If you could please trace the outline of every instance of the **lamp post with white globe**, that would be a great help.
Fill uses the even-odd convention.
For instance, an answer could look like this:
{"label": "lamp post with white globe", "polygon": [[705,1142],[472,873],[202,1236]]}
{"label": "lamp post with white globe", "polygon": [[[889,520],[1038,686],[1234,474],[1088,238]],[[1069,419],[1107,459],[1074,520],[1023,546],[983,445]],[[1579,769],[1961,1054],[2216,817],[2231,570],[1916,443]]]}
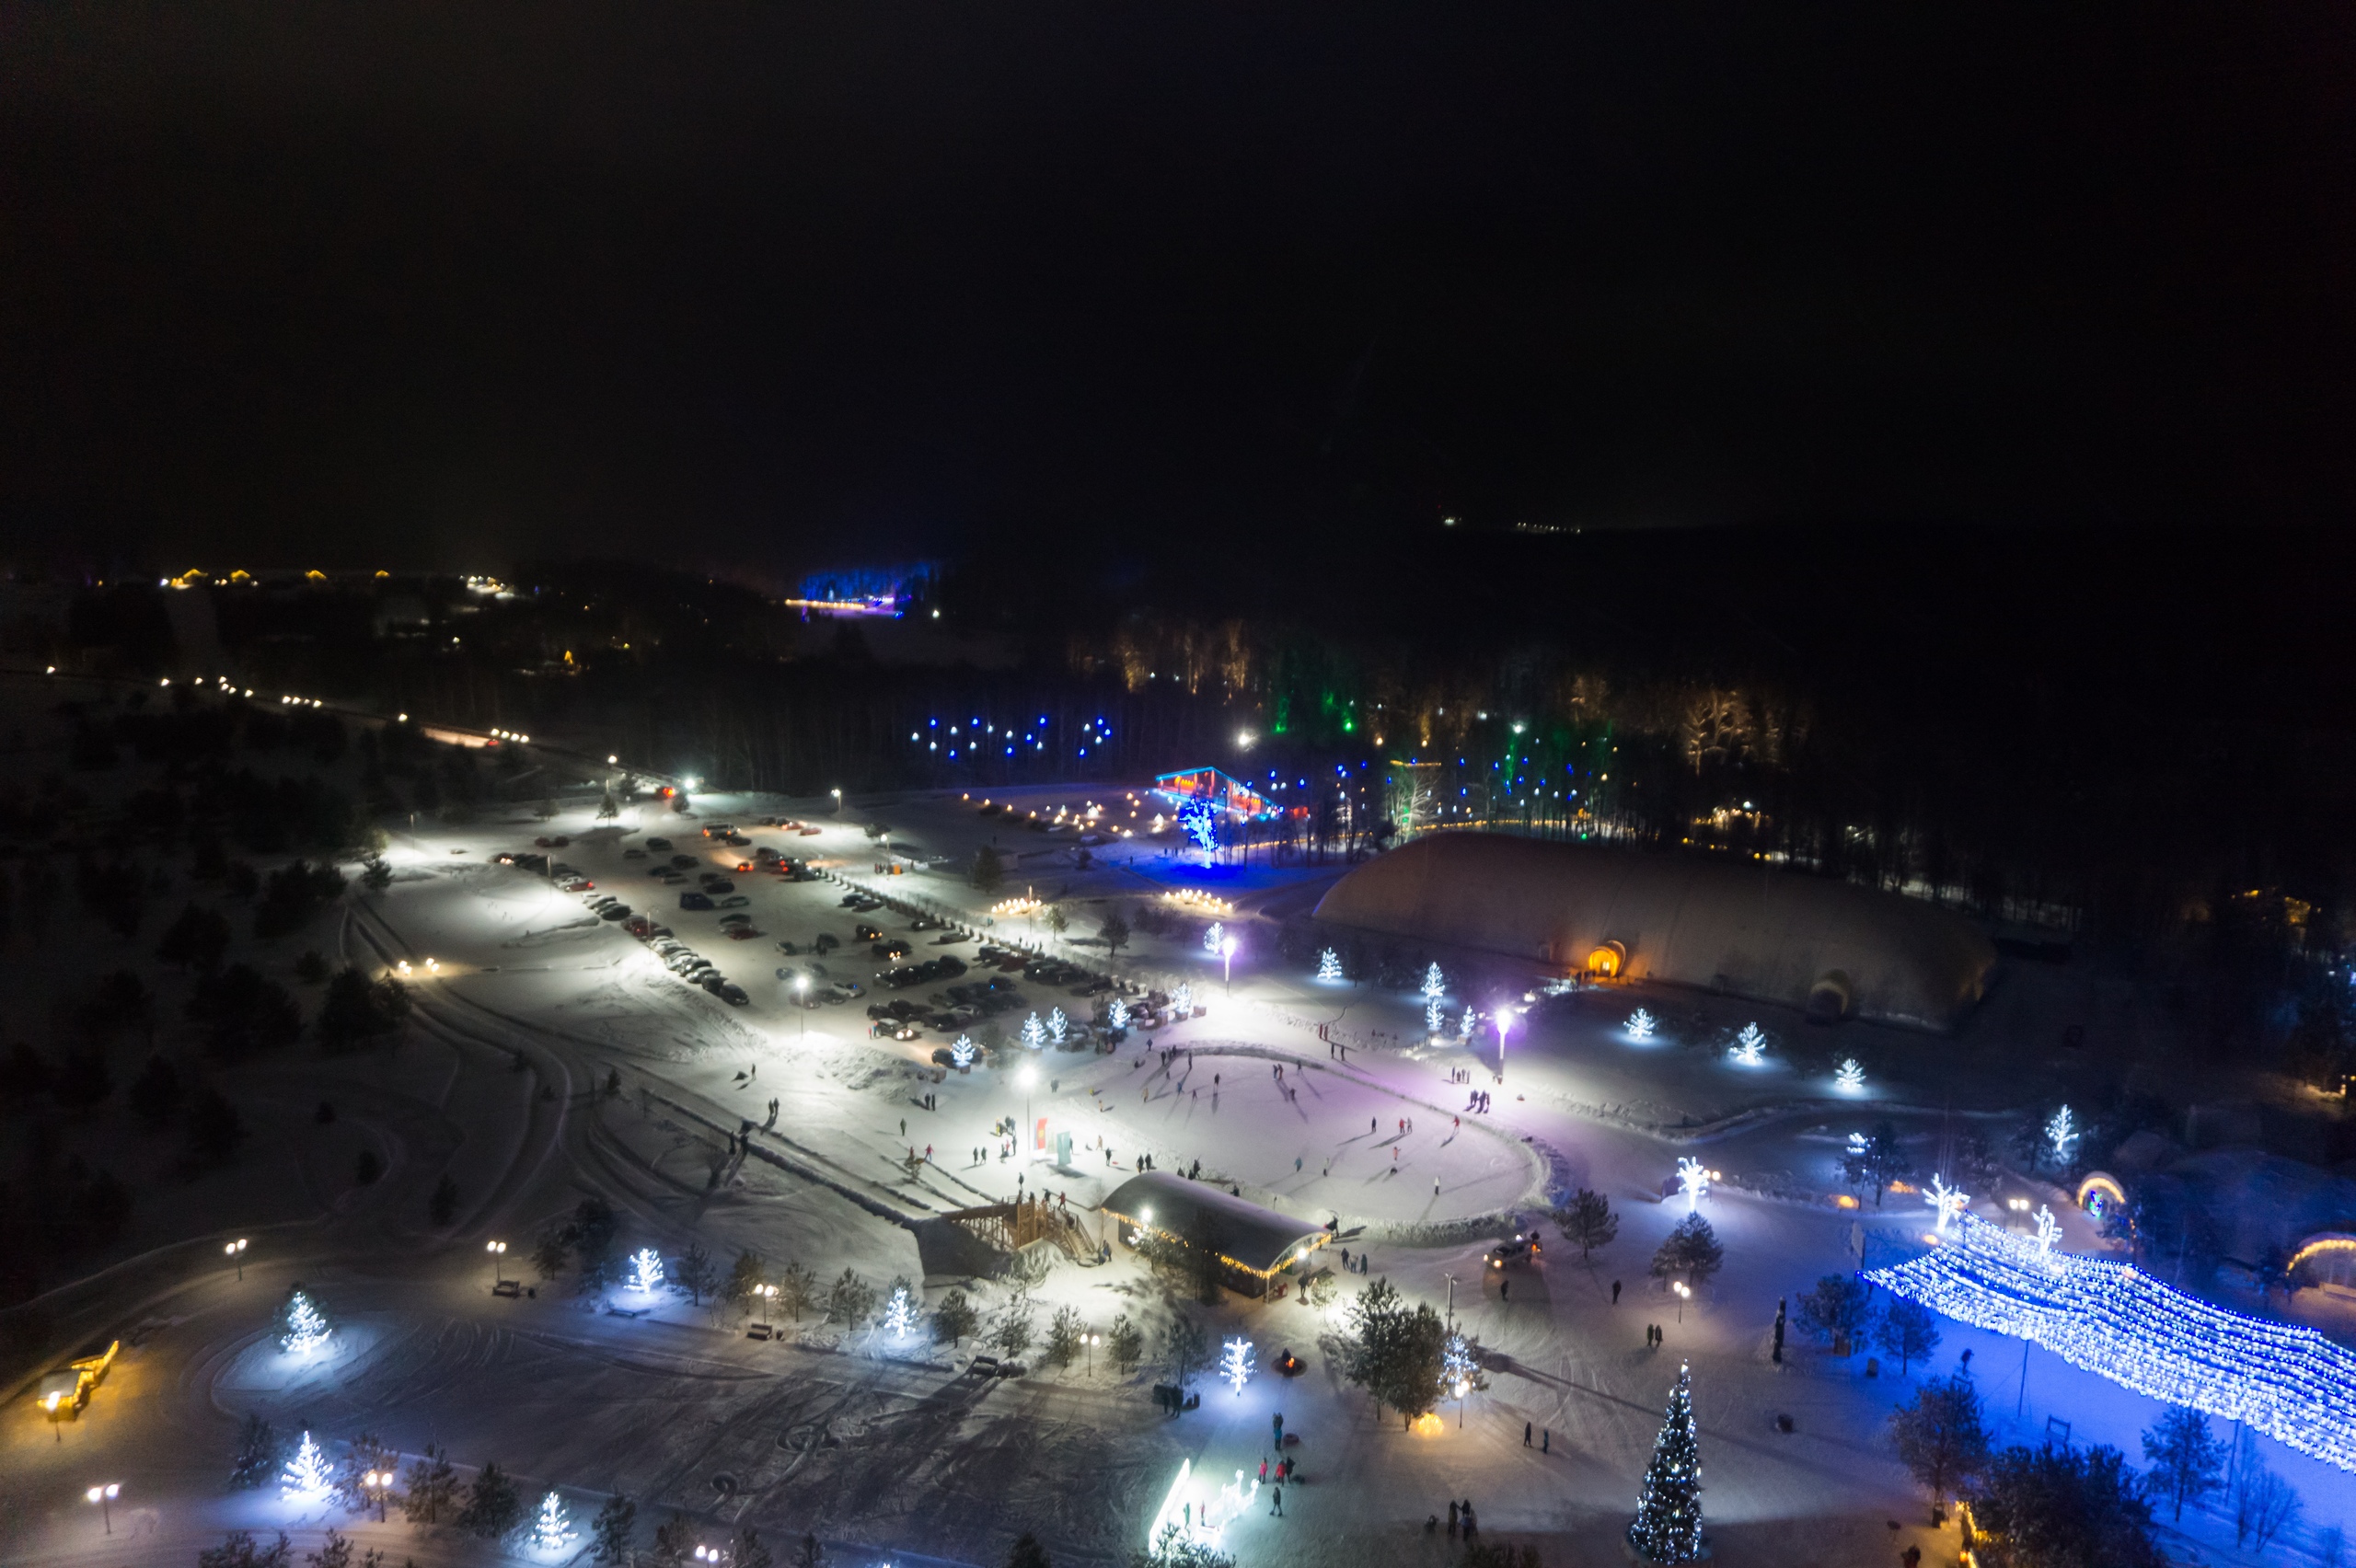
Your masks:
{"label": "lamp post with white globe", "polygon": [[503,1276],[501,1266],[501,1260],[507,1249],[507,1243],[498,1240],[491,1240],[486,1242],[486,1251],[492,1258],[494,1268],[494,1286],[503,1283]]}
{"label": "lamp post with white globe", "polygon": [[1032,1092],[1035,1084],[1036,1068],[1026,1064],[1018,1073],[1018,1081],[1024,1093],[1025,1115],[1022,1126],[1020,1130],[1018,1146],[1022,1152],[1021,1163],[1028,1163],[1031,1158],[1031,1151],[1028,1146],[1031,1140],[1032,1116]]}

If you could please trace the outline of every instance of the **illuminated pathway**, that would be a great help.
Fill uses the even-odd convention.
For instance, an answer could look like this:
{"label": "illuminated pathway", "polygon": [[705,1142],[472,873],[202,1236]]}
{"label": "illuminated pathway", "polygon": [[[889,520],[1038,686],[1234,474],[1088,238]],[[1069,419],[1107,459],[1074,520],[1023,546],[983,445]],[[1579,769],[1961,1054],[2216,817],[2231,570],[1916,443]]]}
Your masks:
{"label": "illuminated pathway", "polygon": [[2128,1264],[2093,1261],[2053,1251],[1966,1214],[1951,1240],[1906,1263],[1871,1273],[1868,1279],[1961,1322],[2039,1343],[2070,1363],[2144,1394],[2253,1426],[2302,1453],[2356,1471],[2356,1354],[2307,1329],[2239,1316],[2166,1287]]}

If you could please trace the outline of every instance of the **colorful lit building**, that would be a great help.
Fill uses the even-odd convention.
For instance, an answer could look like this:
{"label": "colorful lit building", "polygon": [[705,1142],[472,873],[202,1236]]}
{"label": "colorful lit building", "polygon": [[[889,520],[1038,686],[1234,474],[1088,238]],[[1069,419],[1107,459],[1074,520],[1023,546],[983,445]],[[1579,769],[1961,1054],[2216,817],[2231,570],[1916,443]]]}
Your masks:
{"label": "colorful lit building", "polygon": [[1207,767],[1158,775],[1153,790],[1175,801],[1202,801],[1211,804],[1231,820],[1265,820],[1277,814],[1278,809],[1253,789],[1216,767]]}

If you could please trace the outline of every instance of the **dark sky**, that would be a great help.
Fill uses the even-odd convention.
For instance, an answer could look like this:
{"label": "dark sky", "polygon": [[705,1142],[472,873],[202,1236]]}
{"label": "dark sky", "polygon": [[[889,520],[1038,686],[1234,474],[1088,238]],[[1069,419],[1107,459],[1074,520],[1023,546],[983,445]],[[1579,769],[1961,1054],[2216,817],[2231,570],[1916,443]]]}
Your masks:
{"label": "dark sky", "polygon": [[1828,521],[1935,533],[1945,525],[2339,525],[2354,504],[2356,15],[2343,6],[2108,10],[2099,28],[2040,7],[1927,6],[1003,5],[357,6],[172,3],[144,6],[7,6],[0,21],[0,527],[161,562],[494,565],[527,552],[677,552],[762,571],[976,544],[1195,538],[1280,570],[1311,548],[1388,549],[1442,515],[1598,526]]}

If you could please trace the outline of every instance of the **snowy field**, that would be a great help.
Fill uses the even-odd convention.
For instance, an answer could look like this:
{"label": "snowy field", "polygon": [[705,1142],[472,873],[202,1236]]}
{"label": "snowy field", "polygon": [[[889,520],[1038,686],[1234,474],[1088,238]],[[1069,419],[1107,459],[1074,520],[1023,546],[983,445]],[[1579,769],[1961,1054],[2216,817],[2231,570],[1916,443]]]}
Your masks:
{"label": "snowy field", "polygon": [[[328,1523],[418,1564],[491,1561],[476,1542],[223,1490],[236,1420],[255,1411],[335,1446],[367,1431],[409,1453],[436,1442],[464,1469],[491,1460],[587,1516],[616,1489],[639,1500],[642,1524],[684,1509],[714,1544],[747,1522],[776,1542],[814,1532],[843,1566],[925,1559],[990,1565],[1028,1528],[1060,1560],[1113,1563],[1139,1543],[1182,1460],[1213,1479],[1257,1469],[1279,1411],[1301,1474],[1279,1519],[1259,1507],[1228,1535],[1241,1562],[1426,1563],[1453,1554],[1424,1524],[1469,1496],[1490,1539],[1533,1541],[1551,1568],[1624,1562],[1619,1541],[1680,1360],[1692,1365],[1715,1561],[1772,1565],[1893,1563],[1907,1544],[1954,1561],[1884,1438],[1888,1407],[1969,1350],[1993,1415],[2026,1441],[2056,1422],[2130,1452],[2160,1407],[2009,1341],[1957,1326],[1906,1378],[1815,1352],[1796,1325],[1784,1365],[1768,1355],[1777,1301],[1854,1265],[1853,1234],[1883,1263],[1916,1246],[1929,1216],[1911,1193],[1842,1210],[1836,1160],[1850,1134],[1891,1118],[1925,1169],[2007,1103],[2002,1066],[2050,1050],[2012,1027],[2052,1002],[2027,975],[1958,1043],[1853,1026],[1831,1032],[1722,998],[1625,990],[1559,1003],[1507,1043],[1424,1044],[1420,999],[1280,969],[1260,907],[1296,905],[1337,869],[1200,877],[1140,836],[1077,866],[1070,847],[998,828],[1016,859],[999,897],[1032,885],[1078,912],[1061,951],[1102,967],[1091,903],[1216,882],[1247,943],[1232,989],[1185,936],[1141,939],[1114,971],[1189,974],[1207,1014],[1101,1054],[1050,1051],[932,1081],[935,1032],[907,1043],[869,1038],[863,1004],[793,1007],[774,942],[836,935],[830,974],[864,980],[874,968],[834,884],[740,876],[760,939],[733,943],[625,855],[655,833],[717,866],[734,861],[696,836],[701,821],[810,813],[819,836],[753,835],[877,885],[982,914],[991,900],[938,871],[882,878],[857,821],[883,816],[895,842],[964,859],[992,832],[956,797],[872,801],[837,820],[806,801],[700,799],[697,813],[598,826],[581,813],[396,836],[392,888],[352,902],[329,939],[354,963],[411,963],[419,1011],[398,1049],[246,1069],[269,1105],[234,1189],[142,1207],[140,1255],[53,1305],[137,1338],[83,1419],[54,1428],[18,1411],[0,1436],[0,1531],[10,1563],[185,1562],[223,1528],[287,1528],[306,1544]],[[1095,1205],[1145,1154],[1322,1225],[1415,1300],[1452,1310],[1494,1355],[1492,1384],[1421,1432],[1379,1418],[1322,1349],[1343,1311],[1288,1301],[1184,1302],[1122,1247],[1102,1266],[1059,1262],[1027,1290],[988,1276],[925,1225],[949,1210],[1044,1189],[1104,1235]],[[580,1297],[563,1275],[522,1300],[493,1297],[486,1242],[507,1240],[506,1272],[528,1279],[531,1238],[593,1193],[616,1205],[624,1248],[755,1250],[771,1263],[971,1294],[988,1320],[1071,1306],[1098,1332],[1125,1313],[1155,1341],[1173,1310],[1308,1364],[1296,1380],[1264,1373],[1238,1394],[1206,1381],[1201,1409],[1170,1420],[1148,1398],[1157,1365],[1122,1378],[1103,1359],[999,1383],[963,1376],[964,1353],[904,1353],[870,1332],[762,1342],[682,1297]],[[705,952],[751,993],[736,1009],[679,981],[580,900],[490,858],[553,831],[574,839],[560,855]],[[1646,1267],[1687,1201],[1661,1195],[1680,1157],[1699,1156],[1723,1174],[1702,1205],[1726,1248],[1727,1268],[1681,1310]],[[263,1338],[273,1309],[298,1278],[341,1325],[329,1355],[292,1366]],[[1599,1189],[1623,1216],[1618,1239],[1587,1262],[1542,1218],[1550,1193]],[[2316,1527],[2356,1516],[2350,1477],[2267,1445]],[[1032,1115],[1073,1136],[1068,1167],[1007,1158],[997,1126]],[[1544,1261],[1502,1275],[1482,1264],[1486,1239],[1532,1217],[1548,1225]],[[240,1282],[203,1248],[168,1244],[224,1228],[255,1237]],[[1755,1018],[1771,1039],[1762,1066],[1732,1065],[1724,1042]],[[2006,1195],[2064,1205],[2050,1186],[2015,1180],[1975,1205],[2001,1220]],[[1022,808],[1125,802],[1102,789],[1027,792]],[[2205,1562],[2233,1562],[2230,1528],[2187,1518]],[[112,1479],[126,1487],[109,1539],[82,1489]],[[451,1226],[428,1221],[425,1195],[445,1173],[459,1193]],[[344,1174],[364,1145],[388,1168],[364,1190]],[[1867,1070],[1863,1091],[1842,1091],[1831,1071],[1851,1055]],[[1639,1003],[1663,1020],[1649,1043],[1622,1027]],[[1090,1003],[1025,983],[1023,994],[1084,1016]],[[923,958],[933,937],[878,913]],[[1309,1024],[1366,1042],[1340,1058]],[[746,1122],[754,1157],[732,1160],[726,1139]],[[2096,1249],[2072,1208],[2064,1245]],[[1053,942],[1029,922],[991,934]],[[332,1097],[332,1126],[303,1113]]]}

